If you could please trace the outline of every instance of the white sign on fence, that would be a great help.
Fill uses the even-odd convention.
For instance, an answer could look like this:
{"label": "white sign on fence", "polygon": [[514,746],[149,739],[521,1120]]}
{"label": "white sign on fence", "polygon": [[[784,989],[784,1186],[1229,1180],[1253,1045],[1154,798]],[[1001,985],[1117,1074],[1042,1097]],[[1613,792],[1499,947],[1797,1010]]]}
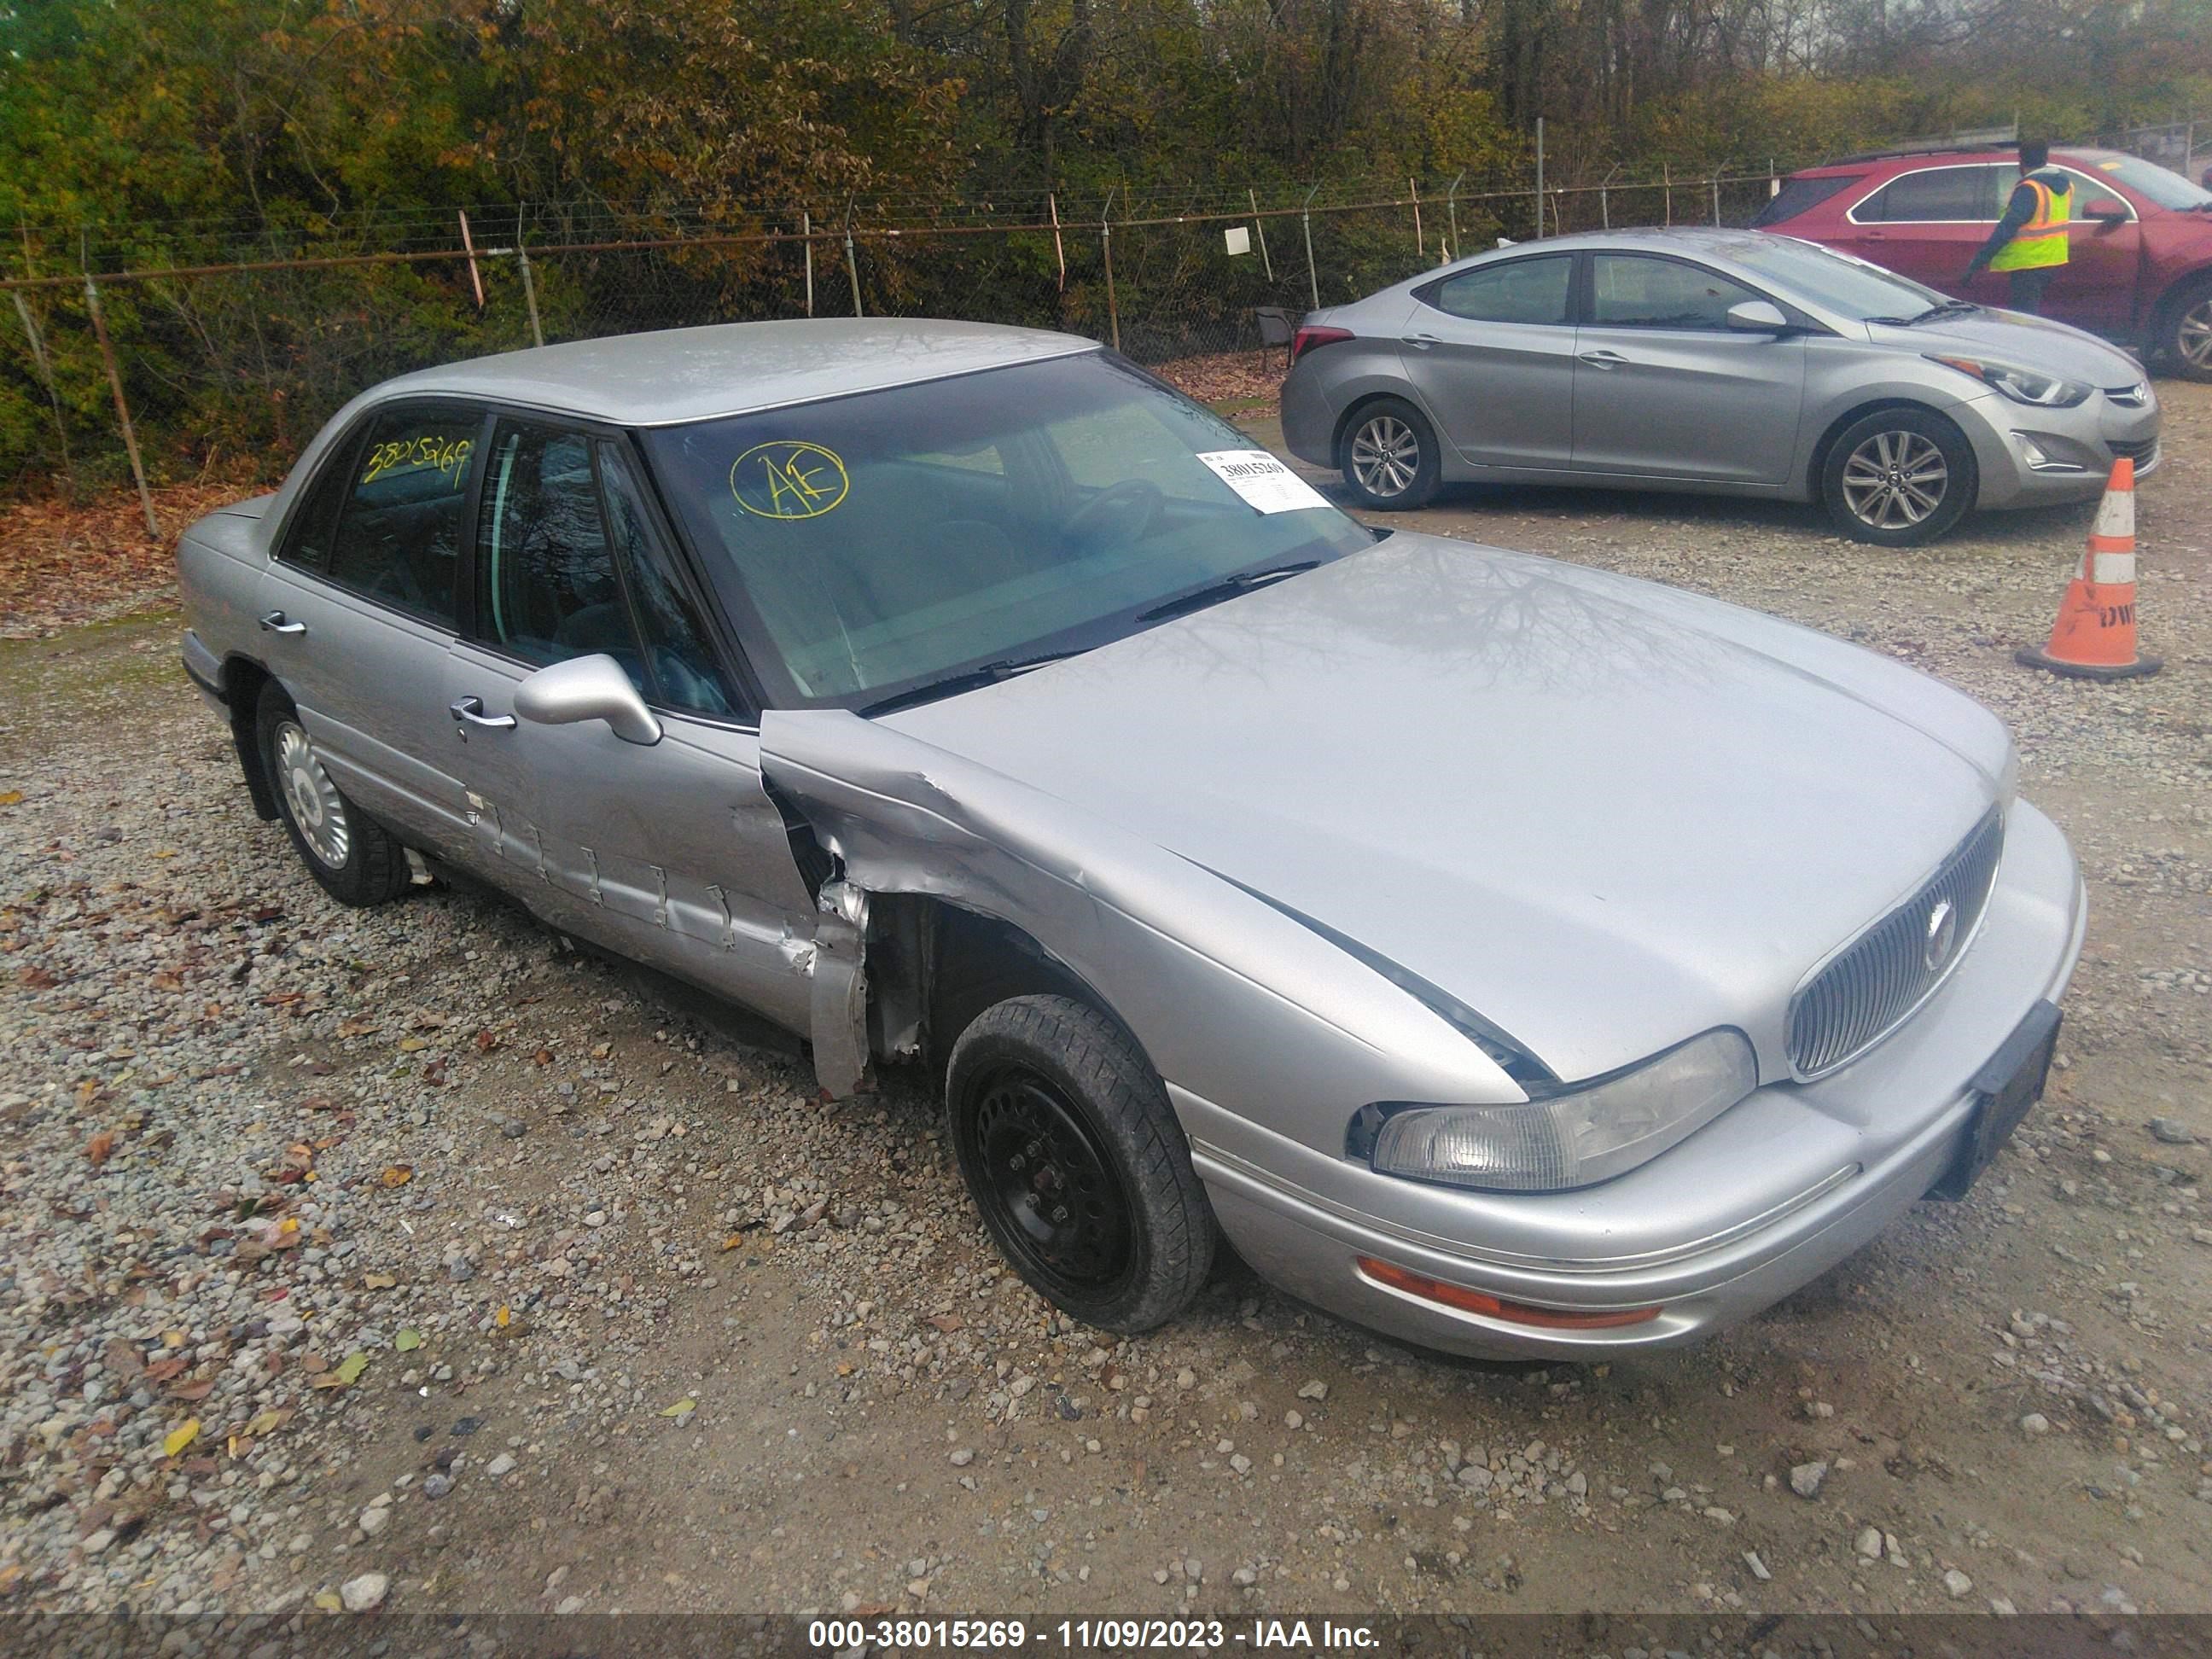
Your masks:
{"label": "white sign on fence", "polygon": [[1224,234],[1226,252],[1231,256],[1249,254],[1251,249],[1251,236],[1249,228],[1243,226],[1233,226],[1225,228]]}

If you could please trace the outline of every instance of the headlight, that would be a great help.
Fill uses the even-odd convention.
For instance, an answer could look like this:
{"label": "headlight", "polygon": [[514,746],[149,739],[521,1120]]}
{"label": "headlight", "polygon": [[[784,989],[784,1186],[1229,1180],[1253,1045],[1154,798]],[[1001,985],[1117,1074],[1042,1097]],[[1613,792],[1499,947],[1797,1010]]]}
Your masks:
{"label": "headlight", "polygon": [[1929,359],[1978,379],[2020,404],[2048,408],[2070,408],[2083,403],[2095,389],[2089,386],[2007,364],[1930,354]]}
{"label": "headlight", "polygon": [[1553,1191],[1593,1184],[1630,1170],[1662,1152],[1752,1092],[1757,1083],[1755,1057],[1741,1033],[1713,1030],[1608,1079],[1513,1104],[1384,1107],[1373,1133],[1370,1164],[1378,1173],[1490,1190]]}

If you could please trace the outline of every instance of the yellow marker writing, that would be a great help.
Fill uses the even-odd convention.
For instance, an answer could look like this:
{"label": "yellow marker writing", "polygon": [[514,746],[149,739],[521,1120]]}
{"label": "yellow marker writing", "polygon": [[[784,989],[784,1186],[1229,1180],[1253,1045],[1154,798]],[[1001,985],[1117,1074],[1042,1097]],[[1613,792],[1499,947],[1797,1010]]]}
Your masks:
{"label": "yellow marker writing", "polygon": [[823,515],[841,504],[849,489],[849,478],[841,458],[823,446],[803,441],[774,441],[752,447],[735,459],[729,477],[733,495],[743,509],[759,517],[797,520]]}

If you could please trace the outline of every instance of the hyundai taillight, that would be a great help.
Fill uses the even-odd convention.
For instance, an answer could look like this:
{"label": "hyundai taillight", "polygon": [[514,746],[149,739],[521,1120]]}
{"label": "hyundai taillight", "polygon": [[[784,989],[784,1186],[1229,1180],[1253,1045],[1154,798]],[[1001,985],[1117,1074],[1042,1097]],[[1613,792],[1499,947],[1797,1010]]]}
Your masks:
{"label": "hyundai taillight", "polygon": [[1290,361],[1293,366],[1307,351],[1326,344],[1353,339],[1356,336],[1350,331],[1336,327],[1308,325],[1300,327],[1294,336],[1291,344]]}

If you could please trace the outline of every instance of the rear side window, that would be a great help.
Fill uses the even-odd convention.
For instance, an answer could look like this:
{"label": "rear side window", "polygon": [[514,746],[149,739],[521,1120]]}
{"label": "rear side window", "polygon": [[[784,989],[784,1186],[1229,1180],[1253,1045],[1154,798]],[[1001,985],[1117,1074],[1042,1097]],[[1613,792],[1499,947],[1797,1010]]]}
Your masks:
{"label": "rear side window", "polygon": [[1449,314],[1467,320],[1524,325],[1563,325],[1567,321],[1572,262],[1571,256],[1552,255],[1512,260],[1477,268],[1446,279],[1423,294],[1428,303]]}
{"label": "rear side window", "polygon": [[1765,296],[1706,269],[1675,260],[1645,256],[1598,253],[1592,258],[1592,324],[1597,326],[1724,330],[1727,311],[1736,304]]}
{"label": "rear side window", "polygon": [[2002,209],[1996,167],[1986,165],[1932,167],[1900,175],[1853,211],[1861,222],[1995,222]]}
{"label": "rear side window", "polygon": [[1862,180],[1864,174],[1792,179],[1784,181],[1778,191],[1751,222],[1754,228],[1762,228],[1787,222],[1807,212]]}
{"label": "rear side window", "polygon": [[460,532],[473,452],[481,422],[472,411],[410,410],[379,416],[365,445],[352,457],[348,491],[331,540],[325,569],[331,580],[401,611],[451,627],[455,620]]}
{"label": "rear side window", "polygon": [[313,481],[277,556],[283,561],[319,573],[327,569],[337,516],[351,489],[355,476],[347,456],[343,453],[348,446],[343,442],[337,447],[340,453],[327,459],[321,472]]}

